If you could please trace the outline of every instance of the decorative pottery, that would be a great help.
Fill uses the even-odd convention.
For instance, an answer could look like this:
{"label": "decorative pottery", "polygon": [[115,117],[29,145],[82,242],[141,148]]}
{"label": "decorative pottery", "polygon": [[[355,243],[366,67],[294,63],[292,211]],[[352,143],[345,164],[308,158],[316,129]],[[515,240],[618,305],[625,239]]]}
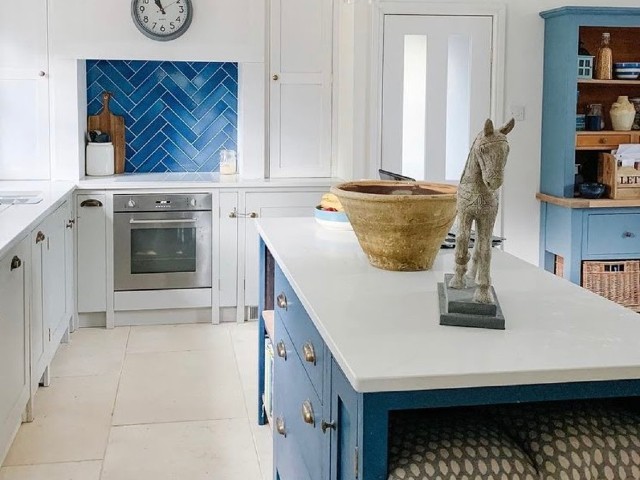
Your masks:
{"label": "decorative pottery", "polygon": [[612,104],[610,112],[613,130],[620,131],[627,131],[631,130],[635,117],[636,111],[634,105],[629,100],[627,96],[619,96],[616,102]]}
{"label": "decorative pottery", "polygon": [[413,182],[369,180],[344,183],[331,188],[331,192],[338,197],[346,212],[360,245],[373,266],[386,270],[401,271],[418,271],[430,269],[444,239],[452,225],[456,215],[456,199],[457,187],[452,185],[423,182]]}
{"label": "decorative pottery", "polygon": [[640,98],[636,97],[634,98],[630,98],[629,100],[634,106],[636,112],[634,122],[632,126],[633,131],[634,130],[640,130]]}

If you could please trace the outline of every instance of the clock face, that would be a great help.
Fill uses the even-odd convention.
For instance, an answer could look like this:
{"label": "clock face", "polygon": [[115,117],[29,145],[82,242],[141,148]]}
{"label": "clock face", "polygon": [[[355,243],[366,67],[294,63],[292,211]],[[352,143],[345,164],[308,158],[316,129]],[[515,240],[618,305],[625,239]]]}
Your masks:
{"label": "clock face", "polygon": [[189,28],[192,18],[193,12],[191,0],[132,0],[132,14],[133,20],[138,29],[145,35],[152,39],[162,41],[172,40],[180,36]]}

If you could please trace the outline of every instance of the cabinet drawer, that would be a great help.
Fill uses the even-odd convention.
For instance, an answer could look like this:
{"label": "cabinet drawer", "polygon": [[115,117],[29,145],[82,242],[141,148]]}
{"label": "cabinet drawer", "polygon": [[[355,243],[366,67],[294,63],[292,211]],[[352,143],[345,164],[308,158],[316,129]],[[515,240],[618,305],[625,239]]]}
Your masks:
{"label": "cabinet drawer", "polygon": [[640,255],[640,213],[632,214],[592,214],[588,215],[587,238],[587,254],[594,255],[608,255],[612,256],[618,254],[632,255],[636,254]]}
{"label": "cabinet drawer", "polygon": [[578,134],[576,138],[576,149],[612,149],[616,148],[621,144],[635,143],[631,133],[622,133],[608,134],[602,133],[600,134],[597,133],[593,134]]}
{"label": "cabinet drawer", "polygon": [[323,387],[323,377],[325,357],[325,346],[321,337],[289,283],[279,267],[276,267],[275,278],[276,316],[280,317],[290,336],[295,350],[301,361],[318,395],[322,397]]}
{"label": "cabinet drawer", "polygon": [[[323,434],[321,427],[324,411],[323,406],[304,369],[301,360],[293,351],[292,341],[280,318],[276,318],[275,326],[276,350],[274,365],[273,419],[274,423],[275,448],[274,457],[282,480],[297,480],[302,478],[321,479],[324,462],[325,446],[329,438],[328,434]],[[280,421],[283,432],[277,430]]]}

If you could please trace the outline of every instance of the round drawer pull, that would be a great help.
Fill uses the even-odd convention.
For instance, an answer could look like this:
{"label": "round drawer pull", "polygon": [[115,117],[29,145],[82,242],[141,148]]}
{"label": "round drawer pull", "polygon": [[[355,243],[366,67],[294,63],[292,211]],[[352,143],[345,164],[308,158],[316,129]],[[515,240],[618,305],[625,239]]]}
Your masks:
{"label": "round drawer pull", "polygon": [[285,312],[288,308],[288,304],[286,296],[283,291],[282,293],[281,292],[277,297],[277,303],[278,307],[285,310]]}
{"label": "round drawer pull", "polygon": [[635,238],[636,235],[633,232],[625,231],[622,236],[624,237],[622,238]]}
{"label": "round drawer pull", "polygon": [[303,347],[303,351],[305,362],[312,363],[315,367],[316,363],[316,357],[315,350],[312,343],[310,342],[306,342]]}
{"label": "round drawer pull", "polygon": [[37,235],[36,236],[36,241],[35,239],[36,244],[42,243],[46,238],[44,233],[42,231],[38,231]]}
{"label": "round drawer pull", "polygon": [[275,425],[277,433],[281,435],[286,438],[286,432],[285,423],[283,418],[278,417],[277,419],[276,417]]}
{"label": "round drawer pull", "polygon": [[311,425],[315,428],[315,421],[313,409],[311,402],[307,400],[303,402],[302,407],[302,416],[305,423]]}
{"label": "round drawer pull", "polygon": [[279,341],[277,345],[277,352],[278,356],[282,358],[286,361],[287,359],[287,355],[285,343],[283,341]]}
{"label": "round drawer pull", "polygon": [[598,141],[601,144],[605,144],[607,143],[607,139],[604,137],[600,137]]}

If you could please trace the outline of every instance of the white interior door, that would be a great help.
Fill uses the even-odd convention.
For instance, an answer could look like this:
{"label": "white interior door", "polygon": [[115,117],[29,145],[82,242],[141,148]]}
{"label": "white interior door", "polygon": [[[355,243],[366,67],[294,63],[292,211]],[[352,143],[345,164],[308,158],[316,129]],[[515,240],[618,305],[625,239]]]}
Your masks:
{"label": "white interior door", "polygon": [[403,174],[417,179],[441,182],[457,182],[461,175],[472,140],[483,125],[485,119],[491,117],[493,20],[491,16],[384,15],[382,126],[381,165],[383,169]]}

